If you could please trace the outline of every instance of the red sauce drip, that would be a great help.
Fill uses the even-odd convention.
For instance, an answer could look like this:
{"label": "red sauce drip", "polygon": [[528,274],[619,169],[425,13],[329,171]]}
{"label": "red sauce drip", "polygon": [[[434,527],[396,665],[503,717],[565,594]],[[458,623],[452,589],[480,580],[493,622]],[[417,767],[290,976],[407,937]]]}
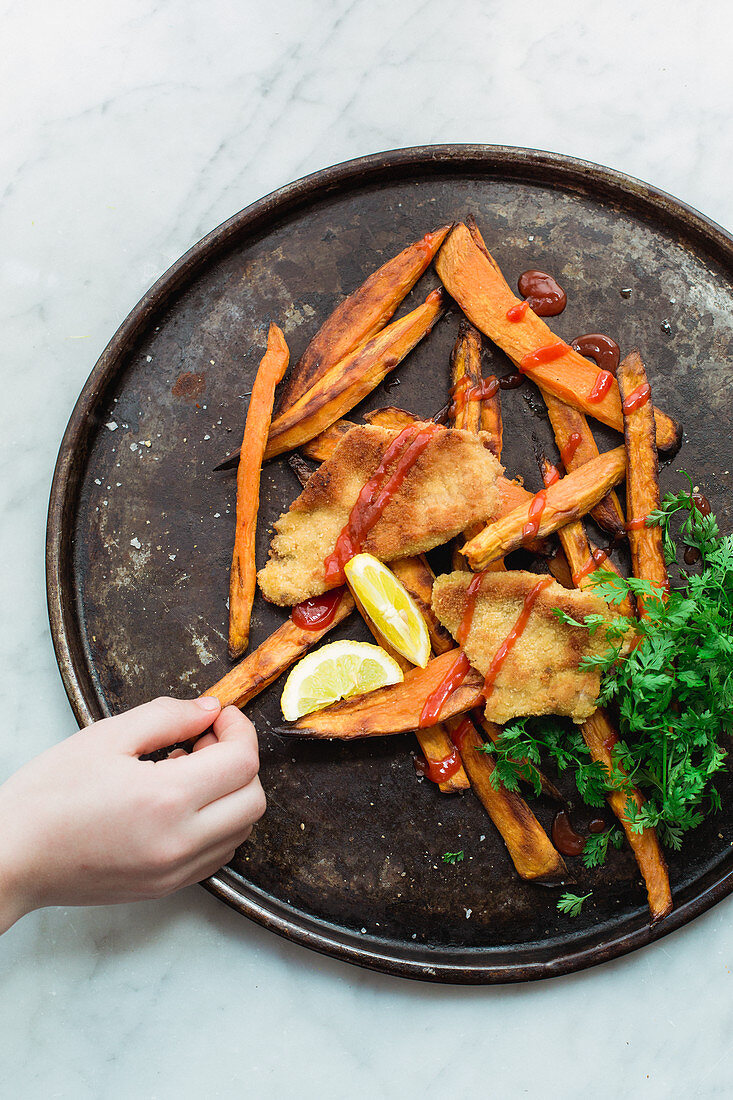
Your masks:
{"label": "red sauce drip", "polygon": [[499,379],[499,385],[502,390],[510,390],[515,389],[522,385],[525,380],[523,374],[518,371],[511,374],[504,376]]}
{"label": "red sauce drip", "polygon": [[588,828],[589,832],[593,834],[598,834],[604,832],[606,828],[606,822],[602,818],[597,818],[589,821]]}
{"label": "red sauce drip", "polygon": [[610,735],[610,736],[603,740],[603,746],[609,754],[612,755],[616,746],[617,742],[617,738],[614,733]]}
{"label": "red sauce drip", "polygon": [[554,818],[551,832],[553,844],[560,853],[565,856],[577,856],[581,854],[585,846],[586,841],[584,837],[575,831],[570,822],[569,816],[566,811],[559,811]]}
{"label": "red sauce drip", "polygon": [[620,357],[620,350],[618,345],[612,338],[600,333],[593,333],[583,335],[573,340],[571,345],[579,354],[591,359],[602,369],[616,375]]}
{"label": "red sauce drip", "polygon": [[465,679],[471,667],[466,655],[461,653],[437,688],[426,699],[418,724],[420,728],[428,727],[436,724],[442,707],[447,698],[460,686]]}
{"label": "red sauce drip", "polygon": [[455,422],[462,416],[466,405],[469,399],[469,381],[467,375],[463,375],[452,388],[451,393],[452,400],[448,412],[449,419]]}
{"label": "red sauce drip", "polygon": [[601,369],[588,396],[587,400],[594,403],[601,401],[614,383],[614,377],[612,373]]}
{"label": "red sauce drip", "polygon": [[554,316],[559,314],[564,310],[567,303],[567,296],[563,289],[552,276],[542,271],[531,269],[524,272],[518,280],[519,292],[537,316]]}
{"label": "red sauce drip", "polygon": [[560,480],[560,472],[556,467],[551,465],[547,469],[544,475],[545,486],[548,488]]}
{"label": "red sauce drip", "polygon": [[573,580],[577,588],[580,586],[580,582],[597,569],[608,559],[608,555],[606,551],[594,547],[591,551],[591,556],[578,573],[573,573]]}
{"label": "red sauce drip", "polygon": [[449,418],[458,421],[469,402],[487,400],[491,398],[499,391],[500,384],[494,375],[478,383],[469,383],[468,375],[463,375],[452,389],[452,403],[449,409]]}
{"label": "red sauce drip", "polygon": [[541,490],[535,495],[530,503],[528,511],[528,520],[523,529],[522,536],[523,540],[530,540],[536,538],[538,534],[542,515],[546,505],[546,499],[547,495],[545,490]]}
{"label": "red sauce drip", "polygon": [[582,435],[578,432],[572,432],[570,435],[566,444],[561,451],[561,460],[566,469],[576,453],[582,441]]}
{"label": "red sauce drip", "polygon": [[473,730],[473,725],[470,719],[464,718],[460,724],[451,734],[451,739],[459,752],[463,752],[464,743],[466,736]]}
{"label": "red sauce drip", "polygon": [[627,522],[625,526],[627,532],[638,531],[643,529],[646,525],[647,516],[633,519]]}
{"label": "red sauce drip", "polygon": [[291,616],[292,623],[301,629],[312,631],[322,631],[332,623],[343,594],[343,587],[332,590],[320,596],[310,598],[298,604],[292,609]]}
{"label": "red sauce drip", "polygon": [[436,761],[429,761],[421,756],[415,756],[414,761],[415,770],[432,782],[438,784],[451,778],[462,766],[461,760],[455,747],[448,756]]}
{"label": "red sauce drip", "polygon": [[650,400],[651,389],[649,383],[643,383],[632,392],[622,403],[622,411],[626,416],[643,407]]}
{"label": "red sauce drip", "polygon": [[523,373],[554,361],[563,356],[568,352],[568,345],[561,341],[549,345],[541,347],[523,357],[519,364],[518,370]]}
{"label": "red sauce drip", "polygon": [[512,629],[506,639],[499,648],[492,661],[486,676],[484,684],[484,697],[488,698],[492,691],[497,677],[506,658],[525,629],[530,617],[535,602],[543,590],[552,582],[552,578],[548,576],[541,579],[528,594],[525,598],[523,607]]}
{"label": "red sauce drip", "polygon": [[703,517],[710,515],[712,510],[709,500],[700,492],[694,492],[691,497],[696,508]]}
{"label": "red sauce drip", "polygon": [[487,400],[493,398],[500,388],[499,380],[494,376],[489,376],[483,381],[481,386],[477,391],[481,400]]}
{"label": "red sauce drip", "polygon": [[521,301],[509,308],[506,313],[506,318],[509,322],[516,323],[522,321],[529,307],[529,303],[526,301]]}
{"label": "red sauce drip", "polygon": [[[344,565],[356,554],[360,552],[369,533],[380,518],[389,502],[400,487],[417,460],[428,445],[433,434],[439,429],[436,424],[407,425],[386,449],[379,467],[363,487],[352,509],[348,520],[337,540],[335,550],[325,560],[325,578],[328,585],[344,584]],[[393,462],[394,470],[388,472]]]}
{"label": "red sauce drip", "polygon": [[[420,728],[435,724],[443,704],[448,697],[464,680],[471,666],[465,654],[461,653],[439,685],[426,699],[419,721]],[[485,573],[481,572],[473,577],[466,592],[466,606],[456,634],[456,639],[460,647],[464,644],[470,631],[479,590]]]}

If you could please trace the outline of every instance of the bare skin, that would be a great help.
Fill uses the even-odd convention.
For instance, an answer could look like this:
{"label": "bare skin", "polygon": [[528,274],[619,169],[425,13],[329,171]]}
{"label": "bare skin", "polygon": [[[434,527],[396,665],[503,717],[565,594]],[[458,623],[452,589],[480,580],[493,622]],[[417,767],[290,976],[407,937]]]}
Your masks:
{"label": "bare skin", "polygon": [[[265,796],[258,777],[259,759],[255,729],[236,707],[221,708],[217,699],[206,697],[192,702],[161,698],[80,731],[29,762],[0,786],[0,933],[31,910],[54,905],[95,905],[159,898],[209,876],[230,859],[265,810]],[[196,737],[193,753],[177,750],[160,762],[141,761],[138,756]]]}

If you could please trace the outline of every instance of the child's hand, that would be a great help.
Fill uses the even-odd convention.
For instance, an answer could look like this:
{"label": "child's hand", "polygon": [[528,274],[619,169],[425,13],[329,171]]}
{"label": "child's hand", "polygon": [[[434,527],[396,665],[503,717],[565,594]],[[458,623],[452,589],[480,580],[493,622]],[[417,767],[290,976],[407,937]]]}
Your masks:
{"label": "child's hand", "polygon": [[[0,933],[27,911],[49,905],[100,904],[159,897],[207,877],[229,860],[265,810],[265,797],[257,775],[259,762],[255,728],[234,706],[221,710],[217,700],[206,697],[192,702],[161,698],[82,730],[25,765],[0,788]],[[198,739],[191,755],[180,750],[160,762],[140,761],[138,756],[202,734],[214,721],[213,730]]]}

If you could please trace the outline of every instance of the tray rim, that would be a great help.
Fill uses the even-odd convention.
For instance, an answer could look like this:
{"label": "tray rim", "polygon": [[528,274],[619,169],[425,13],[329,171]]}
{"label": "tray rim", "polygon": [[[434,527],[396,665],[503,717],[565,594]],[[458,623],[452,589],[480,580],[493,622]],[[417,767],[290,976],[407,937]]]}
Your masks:
{"label": "tray rim", "polygon": [[[716,222],[666,192],[636,178],[592,162],[552,152],[520,147],[477,144],[443,144],[406,147],[367,155],[324,168],[277,189],[231,216],[193,245],[156,280],[116,330],[87,379],[76,402],[61,441],[51,486],[46,531],[46,588],[49,619],[55,655],[67,696],[80,728],[104,717],[86,662],[73,596],[67,583],[72,557],[69,527],[93,429],[91,413],[112,384],[151,318],[165,309],[178,292],[241,235],[255,235],[261,229],[330,194],[390,178],[390,174],[441,175],[451,171],[547,185],[616,202],[627,211],[648,217],[700,245],[716,262],[733,269],[733,237]],[[699,882],[699,891],[656,927],[646,925],[631,932],[620,931],[612,940],[572,950],[549,961],[510,962],[476,961],[481,949],[464,949],[465,961],[454,959],[461,951],[436,950],[428,962],[417,955],[429,953],[429,947],[409,958],[363,937],[302,912],[296,922],[276,901],[262,902],[255,887],[249,893],[226,867],[201,885],[232,908],[288,940],[343,961],[404,978],[459,984],[498,984],[540,979],[575,972],[627,954],[678,929],[733,892],[733,866],[712,868]]]}

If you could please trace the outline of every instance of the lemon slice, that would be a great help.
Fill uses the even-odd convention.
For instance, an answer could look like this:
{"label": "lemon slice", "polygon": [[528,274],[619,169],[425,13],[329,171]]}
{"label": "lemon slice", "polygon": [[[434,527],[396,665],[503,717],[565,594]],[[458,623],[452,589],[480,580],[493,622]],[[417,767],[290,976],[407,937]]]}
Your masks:
{"label": "lemon slice", "polygon": [[389,568],[371,554],[363,553],[355,556],[346,564],[344,571],[348,582],[358,601],[389,645],[413,664],[424,667],[428,664],[431,653],[430,639],[425,619],[410,594]]}
{"label": "lemon slice", "polygon": [[403,673],[396,661],[378,646],[367,643],[345,640],[328,644],[304,657],[289,673],[281,698],[281,709],[286,720],[291,721],[314,711],[322,709],[341,699],[363,694],[375,689],[403,681]]}

